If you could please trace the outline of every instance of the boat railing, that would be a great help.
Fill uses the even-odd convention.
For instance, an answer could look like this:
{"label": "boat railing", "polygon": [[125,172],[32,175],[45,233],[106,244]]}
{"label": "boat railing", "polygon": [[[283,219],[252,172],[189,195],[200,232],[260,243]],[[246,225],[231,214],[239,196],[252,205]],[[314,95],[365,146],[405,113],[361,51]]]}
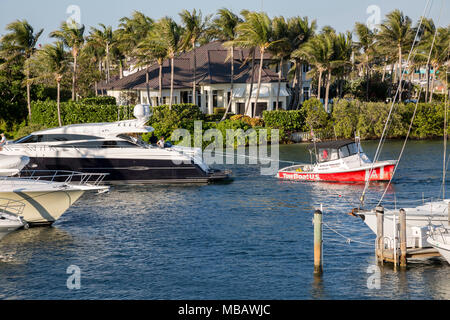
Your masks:
{"label": "boat railing", "polygon": [[37,182],[40,181],[61,182],[65,184],[79,185],[84,186],[98,186],[102,184],[104,180],[109,174],[107,173],[84,173],[72,171],[52,170],[22,170],[17,177],[21,179],[26,179]]}
{"label": "boat railing", "polygon": [[0,213],[9,214],[10,214],[14,215],[18,217],[22,216],[24,210],[26,205],[21,201],[13,200],[5,198],[0,198]]}

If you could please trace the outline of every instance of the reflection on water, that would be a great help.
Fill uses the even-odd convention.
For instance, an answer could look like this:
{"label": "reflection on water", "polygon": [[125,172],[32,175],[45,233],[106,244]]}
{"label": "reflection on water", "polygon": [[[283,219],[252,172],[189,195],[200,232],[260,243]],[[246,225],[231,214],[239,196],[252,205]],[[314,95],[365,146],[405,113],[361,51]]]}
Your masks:
{"label": "reflection on water", "polygon": [[[373,244],[375,237],[360,219],[351,217],[345,214],[358,205],[364,185],[278,181],[274,177],[260,176],[260,167],[252,165],[226,167],[233,170],[234,182],[230,184],[201,186],[149,186],[113,187],[109,194],[100,195],[94,194],[86,195],[51,228],[34,229],[13,233],[0,242],[0,299],[257,299],[450,299],[450,266],[441,260],[411,265],[406,272],[395,272],[391,266],[381,267],[381,290],[367,289],[368,267],[375,264]],[[440,189],[441,144],[437,142],[412,142],[408,146],[395,183],[389,188],[387,200],[405,201],[435,195]],[[349,243],[330,229],[324,229],[324,276],[318,279],[313,277],[313,233],[311,221],[313,212],[322,203],[325,222],[336,231],[358,242]],[[280,147],[280,156],[283,160],[309,162],[309,155],[304,144]],[[66,289],[67,266],[78,265],[82,271],[81,290],[74,292]],[[388,184],[371,184],[366,203],[376,203]],[[397,157],[401,143],[391,142],[386,144],[384,159]],[[377,143],[369,142],[363,146],[369,155],[373,154]]]}

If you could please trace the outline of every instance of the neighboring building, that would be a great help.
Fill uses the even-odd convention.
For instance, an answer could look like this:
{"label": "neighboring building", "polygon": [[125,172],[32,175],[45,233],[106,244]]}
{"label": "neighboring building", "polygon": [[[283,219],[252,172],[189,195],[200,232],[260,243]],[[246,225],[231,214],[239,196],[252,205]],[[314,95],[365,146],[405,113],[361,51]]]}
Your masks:
{"label": "neighboring building", "polygon": [[[197,81],[197,104],[204,113],[213,114],[215,108],[226,108],[231,97],[231,64],[229,58],[229,49],[224,47],[221,42],[215,41],[196,49]],[[116,98],[119,104],[126,104],[135,97],[140,103],[158,105],[159,89],[159,66],[155,64],[149,67],[149,81],[147,93],[146,75],[148,70],[144,69],[137,71],[128,71],[128,76],[114,80],[107,84],[103,83],[99,89]],[[235,49],[233,98],[230,112],[237,114],[244,114],[246,102],[250,93],[251,79],[251,62],[247,60],[250,53],[247,49]],[[192,103],[193,61],[193,50],[179,55],[174,62],[174,86],[173,103]],[[260,117],[263,110],[272,110],[276,108],[279,76],[275,69],[268,68],[272,57],[268,54],[264,58],[264,62],[261,83],[261,89],[255,114]],[[162,88],[162,103],[168,103],[170,96],[170,83],[171,75],[170,60],[166,60],[163,65]],[[279,107],[286,110],[290,100],[290,91],[288,81],[282,76],[279,99]],[[260,55],[256,53],[254,81],[251,103],[253,107],[256,99]],[[306,78],[306,73],[304,73],[304,87],[305,95],[309,95],[310,82]],[[283,75],[288,72],[284,69]]]}

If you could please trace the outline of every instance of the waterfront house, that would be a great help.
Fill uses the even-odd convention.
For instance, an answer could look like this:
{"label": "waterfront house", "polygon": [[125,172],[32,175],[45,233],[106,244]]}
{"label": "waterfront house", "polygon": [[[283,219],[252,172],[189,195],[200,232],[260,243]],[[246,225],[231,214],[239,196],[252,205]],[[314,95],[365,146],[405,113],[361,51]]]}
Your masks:
{"label": "waterfront house", "polygon": [[[197,92],[196,103],[205,114],[213,114],[215,108],[226,108],[231,98],[231,75],[230,50],[217,40],[196,49],[196,75]],[[139,69],[131,66],[122,79],[117,79],[100,85],[99,90],[108,95],[116,97],[119,104],[133,103],[129,99],[145,104],[158,105],[159,89],[159,66],[155,63],[148,68],[149,75],[148,88],[146,80],[147,74],[147,69]],[[247,100],[250,95],[253,108],[256,100],[260,55],[256,52],[253,91],[250,93],[252,73],[250,57],[250,51],[246,49],[235,48],[233,97],[231,107],[231,112],[237,114],[244,114]],[[193,65],[193,51],[182,53],[174,59],[174,90],[173,103],[192,103]],[[265,54],[264,60],[259,99],[255,111],[255,116],[260,116],[264,110],[275,110],[277,102],[279,75],[277,69],[274,65],[270,54]],[[279,95],[279,109],[287,109],[290,102],[291,87],[287,79],[288,64],[283,69]],[[169,58],[163,62],[162,75],[162,104],[168,103],[170,96],[171,67]],[[309,97],[310,80],[306,77],[307,68],[304,68],[303,76],[304,80],[303,84],[305,99]]]}

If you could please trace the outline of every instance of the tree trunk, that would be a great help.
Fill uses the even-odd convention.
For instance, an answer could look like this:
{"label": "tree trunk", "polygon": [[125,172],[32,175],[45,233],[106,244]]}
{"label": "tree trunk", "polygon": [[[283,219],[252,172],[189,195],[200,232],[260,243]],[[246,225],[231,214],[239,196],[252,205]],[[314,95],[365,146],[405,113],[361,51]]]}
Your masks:
{"label": "tree trunk", "polygon": [[400,70],[399,79],[399,102],[403,101],[402,100],[402,81],[403,77],[402,64],[402,50],[400,46],[399,47],[399,72]]}
{"label": "tree trunk", "polygon": [[253,116],[256,116],[256,110],[260,94],[261,87],[262,73],[264,59],[264,55],[265,49],[263,48],[261,49],[260,50],[260,56],[261,54],[260,61],[259,72],[258,81],[257,92],[255,102],[255,107],[253,111]]}
{"label": "tree trunk", "polygon": [[233,99],[234,83],[234,46],[231,46],[231,78],[230,76],[231,88],[230,97],[226,111],[221,121],[223,121],[226,119],[229,112],[231,108]]}
{"label": "tree trunk", "polygon": [[434,84],[436,76],[436,70],[438,69],[434,69],[434,73],[432,78],[430,92],[429,103],[432,103],[434,90]]}
{"label": "tree trunk", "polygon": [[299,91],[298,93],[299,81],[298,72],[297,72],[299,67],[298,62],[298,60],[294,60],[294,78],[293,89],[294,95],[291,106],[293,108],[291,109],[296,109],[297,103],[298,103]]}
{"label": "tree trunk", "polygon": [[283,62],[283,58],[281,58],[279,66],[279,73],[277,94],[276,107],[277,112],[279,109],[279,104],[280,94],[281,86],[282,72]]}
{"label": "tree trunk", "polygon": [[[252,59],[252,69],[250,90],[248,98],[247,105],[245,111],[245,115],[249,114],[248,113],[249,108],[251,105],[251,101],[253,88],[254,80],[254,72],[255,50],[253,50]],[[253,115],[253,107],[252,109],[251,116]]]}
{"label": "tree trunk", "polygon": [[74,50],[73,52],[73,57],[74,61],[73,70],[72,89],[72,101],[75,101],[76,99],[76,91],[77,73],[77,54]]}
{"label": "tree trunk", "polygon": [[60,80],[57,80],[57,107],[58,119],[59,127],[62,127],[61,115],[60,106]]}
{"label": "tree trunk", "polygon": [[121,58],[119,61],[119,75],[120,79],[123,79],[123,62]]}
{"label": "tree trunk", "polygon": [[298,91],[299,93],[298,100],[296,108],[298,110],[303,101],[303,65],[299,60],[298,65],[298,70],[297,72],[298,76],[297,80],[298,78],[297,84],[298,82]]}
{"label": "tree trunk", "polygon": [[[427,82],[425,98],[425,102],[427,102],[428,101],[430,85],[430,66],[431,65],[427,64],[426,77],[427,75]],[[420,100],[420,97],[419,98]]]}
{"label": "tree trunk", "polygon": [[327,82],[326,86],[325,101],[325,109],[328,113],[328,106],[329,94],[329,90],[331,82],[331,69],[328,69]]}
{"label": "tree trunk", "polygon": [[197,102],[195,101],[197,100],[196,97],[196,51],[195,42],[193,42],[193,62],[194,66],[193,67],[194,71],[193,78],[193,86],[192,101],[195,106]]}
{"label": "tree trunk", "polygon": [[171,80],[170,93],[169,106],[169,110],[173,109],[172,108],[173,100],[173,96],[174,78],[174,57],[171,57]]}
{"label": "tree trunk", "polygon": [[31,117],[32,113],[31,108],[31,95],[30,80],[30,73],[28,67],[29,66],[26,66],[27,70],[26,71],[26,80],[27,100],[27,104],[29,121],[31,122]]}
{"label": "tree trunk", "polygon": [[149,78],[149,66],[147,66],[146,75],[146,88],[148,103],[149,104],[153,106],[153,103],[152,105],[150,95]]}
{"label": "tree trunk", "polygon": [[110,81],[110,71],[109,54],[109,44],[107,44],[106,47],[106,60],[107,76],[107,83],[111,82]]}
{"label": "tree trunk", "polygon": [[162,105],[162,78],[163,64],[161,63],[159,63],[159,98],[158,105]]}
{"label": "tree trunk", "polygon": [[322,80],[322,76],[323,72],[321,69],[319,72],[318,87],[318,100],[322,99],[321,98],[321,92]]}

